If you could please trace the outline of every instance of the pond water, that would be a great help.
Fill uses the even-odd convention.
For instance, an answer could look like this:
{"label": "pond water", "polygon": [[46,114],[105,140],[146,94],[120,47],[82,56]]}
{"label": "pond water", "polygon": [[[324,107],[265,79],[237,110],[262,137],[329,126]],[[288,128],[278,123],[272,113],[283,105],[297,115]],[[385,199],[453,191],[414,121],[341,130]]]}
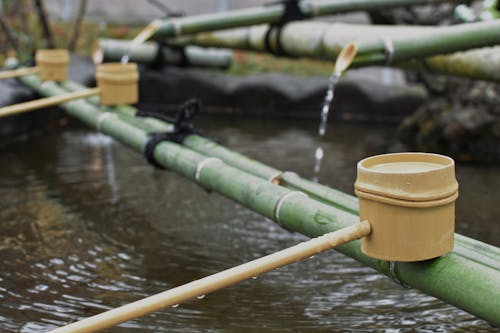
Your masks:
{"label": "pond water", "polygon": [[[210,194],[174,173],[155,170],[144,162],[140,156],[105,136],[80,127],[72,127],[2,149],[0,156],[0,332],[41,332],[173,287],[301,242],[305,237],[281,229],[274,223],[216,194]],[[403,289],[384,276],[334,251],[329,251],[305,261],[288,266],[226,289],[115,327],[105,332],[453,332],[490,332],[495,330],[483,321],[418,291]],[[318,144],[317,123],[310,122],[267,119],[221,118],[203,118],[198,124],[208,136],[236,150],[281,169],[294,171],[308,178],[314,177],[314,151]],[[457,165],[457,172],[462,191],[457,204],[457,232],[500,246],[500,232],[496,219],[500,214],[497,190],[500,186],[500,174],[495,166]],[[325,153],[319,177],[321,183],[352,193],[356,162],[364,157],[381,152],[378,143],[395,131],[392,127],[334,123],[321,143]]]}

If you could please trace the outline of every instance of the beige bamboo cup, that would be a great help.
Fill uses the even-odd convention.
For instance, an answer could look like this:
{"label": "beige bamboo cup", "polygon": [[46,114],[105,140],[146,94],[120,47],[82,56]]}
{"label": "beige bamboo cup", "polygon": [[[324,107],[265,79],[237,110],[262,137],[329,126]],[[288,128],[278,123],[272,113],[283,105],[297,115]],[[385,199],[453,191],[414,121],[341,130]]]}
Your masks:
{"label": "beige bamboo cup", "polygon": [[110,63],[97,66],[96,76],[98,87],[61,95],[54,96],[8,106],[0,108],[0,118],[55,105],[77,99],[88,97],[95,95],[100,95],[100,103],[103,105],[115,105],[132,104],[138,102],[138,81],[139,75],[137,69],[137,65],[133,63],[126,64],[116,63]]}
{"label": "beige bamboo cup", "polygon": [[109,105],[132,104],[137,103],[138,99],[138,82],[139,76],[136,63],[130,63],[125,64],[119,63],[107,63],[98,65],[96,71],[96,78],[98,87],[100,90],[100,103],[103,105]]}
{"label": "beige bamboo cup", "polygon": [[43,49],[37,51],[35,57],[36,61],[36,65],[39,70],[39,76],[42,81],[63,81],[67,80],[68,74],[69,52],[65,49]]}
{"label": "beige bamboo cup", "polygon": [[399,153],[374,156],[358,162],[355,192],[359,198],[360,220],[369,220],[373,229],[370,235],[362,239],[362,251],[368,256],[383,260],[411,262],[431,259],[452,251],[454,240],[455,201],[458,196],[458,184],[455,178],[454,161],[450,158],[442,155],[422,153]]}

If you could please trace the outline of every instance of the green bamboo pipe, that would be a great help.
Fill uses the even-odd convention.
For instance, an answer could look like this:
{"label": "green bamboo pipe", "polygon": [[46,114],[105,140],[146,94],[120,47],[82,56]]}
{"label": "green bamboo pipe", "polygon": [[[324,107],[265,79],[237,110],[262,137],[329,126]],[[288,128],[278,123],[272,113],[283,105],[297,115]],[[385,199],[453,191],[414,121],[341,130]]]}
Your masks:
{"label": "green bamboo pipe", "polygon": [[[412,286],[499,326],[500,320],[498,303],[500,299],[500,270],[483,265],[452,252],[435,260],[413,263],[397,263],[393,272],[398,280],[407,285]],[[198,183],[205,188],[219,193],[269,218],[276,220],[275,215],[277,205],[285,195],[289,195],[290,190],[249,174],[218,160],[206,164],[199,174]],[[303,195],[296,194],[289,197],[281,206],[279,220],[282,226],[311,237],[315,237],[359,222],[359,217],[334,207],[319,202]],[[148,139],[147,132],[125,121],[113,113],[103,111],[98,107],[84,100],[70,101],[62,105],[68,114],[114,138],[135,150],[141,152]],[[207,157],[187,148],[171,142],[162,142],[155,148],[154,155],[156,161],[165,167],[191,180],[196,181],[196,169]],[[339,251],[387,275],[392,275],[388,262],[367,257],[361,252],[359,240],[338,247]],[[26,76],[20,80],[43,95],[55,95],[67,93],[56,82],[46,82],[43,86],[37,76]]]}
{"label": "green bamboo pipe", "polygon": [[[316,22],[292,22],[283,27],[280,37],[281,45],[285,53],[291,56],[307,57],[334,61],[344,46],[352,41],[358,45],[357,55],[352,65],[356,67],[374,65],[392,65],[405,67],[425,64],[426,69],[442,73],[500,82],[500,48],[488,48],[500,43],[500,20],[440,27],[355,25],[351,24]],[[265,52],[267,47],[264,42],[268,26],[262,25],[253,27],[203,33],[178,38],[172,42],[178,45],[190,44],[208,47],[219,47],[251,50]],[[270,44],[272,48],[276,48],[276,34],[271,34]],[[389,56],[387,48],[392,48],[393,52]],[[452,53],[469,50],[464,53]],[[485,49],[473,50],[479,48]]]}
{"label": "green bamboo pipe", "polygon": [[[279,21],[283,14],[285,8],[283,4],[274,4],[224,12],[220,13],[199,15],[184,17],[153,21],[150,26],[153,39],[161,39],[188,34],[246,26],[268,23],[275,23]],[[459,2],[455,0],[340,0],[325,0],[323,1],[304,1],[299,4],[301,10],[306,18],[336,14],[357,11],[361,10],[366,11],[405,6],[433,4],[444,2]]]}
{"label": "green bamboo pipe", "polygon": [[[95,46],[93,53],[93,57],[94,63],[98,64],[104,62],[119,62],[126,53],[129,57],[129,61],[136,63],[148,64],[151,65],[158,61],[162,62],[168,65],[182,65],[202,67],[222,68],[223,69],[228,68],[232,62],[232,51],[227,49],[208,49],[195,46],[186,46],[183,50],[179,48],[164,46],[159,51],[159,45],[155,43],[146,43],[133,47],[131,41],[114,39],[99,39]],[[159,56],[157,52],[161,52]]]}
{"label": "green bamboo pipe", "polygon": [[[314,199],[353,214],[359,215],[359,207],[357,198],[348,194],[302,178],[295,173],[276,169],[231,150],[199,135],[190,135],[185,138],[183,145],[195,151],[208,157],[215,157],[234,167],[258,177],[270,181],[277,179],[280,185],[292,190],[302,191]],[[500,267],[500,249],[495,247],[472,239],[459,234],[455,234],[455,240],[458,246],[454,249],[456,253],[466,258],[494,268]],[[139,118],[135,117],[137,110],[130,106],[120,106],[112,109],[124,120],[148,132],[165,132],[173,129],[172,125],[153,118]],[[69,92],[78,92],[87,88],[72,81],[65,81],[61,86]],[[99,106],[99,98],[95,96],[87,99],[94,104]]]}

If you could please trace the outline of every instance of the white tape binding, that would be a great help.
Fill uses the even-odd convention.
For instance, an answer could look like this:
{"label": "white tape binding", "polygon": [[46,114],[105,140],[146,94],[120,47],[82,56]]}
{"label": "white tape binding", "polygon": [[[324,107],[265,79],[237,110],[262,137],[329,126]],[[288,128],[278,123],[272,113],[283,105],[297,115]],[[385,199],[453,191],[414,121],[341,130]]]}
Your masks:
{"label": "white tape binding", "polygon": [[199,181],[201,174],[202,169],[208,164],[212,162],[219,161],[223,162],[218,158],[212,157],[210,157],[203,160],[197,164],[195,174],[195,178],[196,182],[200,182]]}
{"label": "white tape binding", "polygon": [[395,51],[393,41],[387,38],[383,38],[385,55],[386,59],[386,65],[387,65],[391,64],[394,57],[394,55]]}
{"label": "white tape binding", "polygon": [[104,120],[111,116],[114,116],[114,114],[110,112],[105,112],[101,114],[100,114],[97,119],[96,123],[96,127],[99,132],[102,132],[102,124]]}
{"label": "white tape binding", "polygon": [[303,196],[308,198],[308,195],[302,192],[298,191],[292,191],[286,193],[279,199],[275,209],[275,219],[280,225],[281,223],[280,216],[280,212],[282,207],[286,200],[293,196],[298,195]]}
{"label": "white tape binding", "polygon": [[178,20],[174,19],[170,20],[174,28],[175,37],[181,35],[182,31],[182,27],[180,22]]}

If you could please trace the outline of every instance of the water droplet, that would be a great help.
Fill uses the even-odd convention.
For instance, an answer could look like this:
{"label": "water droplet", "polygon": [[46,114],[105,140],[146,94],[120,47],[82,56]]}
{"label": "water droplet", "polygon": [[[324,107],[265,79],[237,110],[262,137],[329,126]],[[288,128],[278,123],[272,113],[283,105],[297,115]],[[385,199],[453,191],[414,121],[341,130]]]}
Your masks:
{"label": "water droplet", "polygon": [[180,305],[179,304],[176,304],[172,305],[172,308],[176,308]]}
{"label": "water droplet", "polygon": [[258,276],[253,276],[252,279],[254,279],[254,280],[258,278]]}
{"label": "water droplet", "polygon": [[129,54],[130,50],[128,50],[127,53],[125,53],[122,57],[120,62],[122,63],[120,64],[126,64],[128,63],[130,59]]}
{"label": "water droplet", "polygon": [[203,294],[203,295],[196,296],[198,297],[196,298],[200,300],[206,297],[206,295]]}
{"label": "water droplet", "polygon": [[312,259],[316,256],[313,255],[308,258],[311,259]]}

